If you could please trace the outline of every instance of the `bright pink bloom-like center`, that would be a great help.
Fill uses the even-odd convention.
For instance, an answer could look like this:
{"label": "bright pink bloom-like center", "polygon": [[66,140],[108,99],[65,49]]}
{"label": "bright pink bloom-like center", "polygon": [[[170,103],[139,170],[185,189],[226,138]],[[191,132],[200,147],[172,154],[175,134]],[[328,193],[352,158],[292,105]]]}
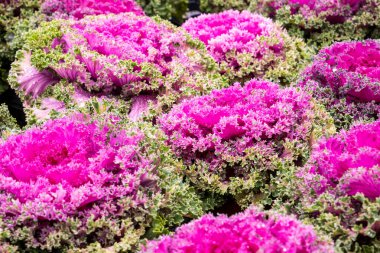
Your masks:
{"label": "bright pink bloom-like center", "polygon": [[380,197],[380,139],[379,135],[380,129],[380,122],[376,122],[368,125],[359,125],[354,127],[349,131],[343,131],[338,135],[322,141],[314,148],[310,163],[310,173],[313,175],[317,174],[322,176],[322,186],[318,187],[317,192],[324,192],[328,186],[332,187],[336,187],[351,195],[359,192],[371,198]]}
{"label": "bright pink bloom-like center", "polygon": [[338,69],[342,69],[346,70],[350,72],[354,72],[359,73],[372,79],[380,82],[380,43],[377,41],[373,41],[369,40],[365,42],[350,42],[336,43],[335,45],[322,50],[321,50],[320,54],[322,59],[324,58],[329,65]]}
{"label": "bright pink bloom-like center", "polygon": [[[169,142],[176,151],[185,158],[193,158],[196,152],[200,153],[209,151],[223,154],[236,155],[242,154],[248,147],[255,147],[264,152],[268,155],[275,152],[276,141],[287,139],[292,140],[304,140],[307,136],[309,125],[309,115],[311,108],[309,96],[292,88],[282,89],[277,85],[269,82],[252,80],[242,87],[238,84],[229,88],[220,90],[214,90],[210,95],[194,98],[183,102],[174,108],[160,119],[161,127],[169,137]],[[213,157],[211,154],[208,158]]]}
{"label": "bright pink bloom-like center", "polygon": [[317,252],[334,252],[333,247],[327,243],[319,241],[311,226],[306,226],[292,217],[274,215],[269,217],[265,214],[249,208],[246,212],[229,217],[223,215],[216,217],[210,215],[206,215],[197,220],[178,228],[172,237],[164,236],[158,241],[149,242],[147,248],[141,252],[167,253],[171,252],[184,253],[191,252],[196,253],[237,252],[247,253],[254,252],[266,252],[270,253],[281,252],[289,252],[293,253],[300,252],[308,253]]}
{"label": "bright pink bloom-like center", "polygon": [[251,13],[247,11],[240,12],[231,10],[220,13],[203,15],[196,18],[188,20],[182,27],[190,33],[190,34],[204,42],[212,56],[218,61],[228,60],[225,55],[228,52],[245,53],[249,53],[257,58],[261,58],[263,53],[265,55],[265,49],[258,41],[258,37],[262,36],[267,37],[272,36],[276,36],[279,40],[275,46],[271,45],[269,49],[277,53],[281,53],[282,49],[282,40],[280,36],[282,32],[271,20],[260,15]]}
{"label": "bright pink bloom-like center", "polygon": [[[134,199],[141,180],[145,177],[149,177],[151,167],[149,160],[139,156],[139,149],[138,145],[142,138],[141,134],[128,136],[126,130],[119,129],[114,132],[110,126],[103,126],[96,122],[91,122],[84,115],[75,115],[70,118],[66,118],[49,121],[41,127],[29,129],[22,134],[10,137],[0,145],[0,215],[10,213],[21,214],[39,219],[63,220],[76,213],[82,208],[89,204],[97,203],[97,207],[92,210],[90,205],[87,209],[83,209],[82,217],[105,215],[115,212],[117,199],[128,196]],[[103,211],[98,213],[99,208]]]}
{"label": "bright pink bloom-like center", "polygon": [[313,64],[305,70],[298,85],[312,92],[319,98],[324,99],[326,95],[322,94],[318,91],[319,87],[324,87],[331,88],[332,93],[330,99],[336,98],[338,103],[341,98],[345,98],[348,103],[355,102],[364,103],[373,101],[380,102],[380,42],[377,40],[365,40],[367,41],[349,42],[342,42],[336,43],[331,46],[321,50],[314,60]]}
{"label": "bright pink bloom-like center", "polygon": [[[123,87],[123,94],[137,93],[142,89],[149,89],[151,73],[157,85],[162,85],[162,81],[158,79],[171,73],[173,61],[182,53],[181,48],[185,43],[186,39],[183,32],[172,32],[174,28],[163,23],[161,24],[146,16],[137,16],[132,13],[123,13],[116,15],[109,15],[91,16],[78,20],[69,20],[62,25],[63,35],[60,39],[56,38],[52,43],[53,49],[61,45],[64,54],[70,55],[76,59],[68,62],[64,60],[54,64],[53,68],[59,76],[73,82],[80,82],[90,91],[102,92],[106,94],[122,91],[118,88]],[[146,74],[145,66],[154,69]]]}
{"label": "bright pink bloom-like center", "polygon": [[161,56],[165,56],[170,57],[174,52],[173,48],[163,48],[164,41],[162,35],[170,31],[163,25],[158,24],[148,17],[135,17],[132,15],[117,15],[94,19],[89,18],[82,21],[76,22],[73,26],[77,33],[83,35],[86,39],[85,43],[88,49],[107,56],[115,55],[121,60],[132,60],[139,63],[146,62],[155,62]]}
{"label": "bright pink bloom-like center", "polygon": [[[97,133],[96,125],[92,124],[88,125],[79,125],[74,123],[65,127],[57,126],[52,127],[49,131],[43,131],[29,132],[25,135],[16,136],[9,141],[14,145],[8,147],[15,157],[10,158],[9,156],[3,156],[3,161],[8,157],[9,159],[0,169],[4,173],[8,174],[18,181],[27,182],[34,181],[39,177],[43,177],[48,179],[50,183],[55,184],[65,182],[75,186],[81,185],[89,181],[89,172],[99,172],[101,167],[90,169],[90,159],[96,155],[101,146],[105,141],[104,136],[106,132],[102,134],[98,133],[98,136],[92,136]],[[26,137],[30,139],[30,142],[25,142]],[[21,154],[23,155],[16,155],[16,153]],[[8,149],[4,146],[3,149]]]}

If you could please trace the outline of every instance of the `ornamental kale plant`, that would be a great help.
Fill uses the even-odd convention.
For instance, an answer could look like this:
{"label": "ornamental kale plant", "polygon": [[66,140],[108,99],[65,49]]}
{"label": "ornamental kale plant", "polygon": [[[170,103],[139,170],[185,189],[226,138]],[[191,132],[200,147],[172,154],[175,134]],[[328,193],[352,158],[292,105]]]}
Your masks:
{"label": "ornamental kale plant", "polygon": [[219,64],[221,73],[228,77],[232,81],[246,81],[252,78],[263,78],[284,84],[288,84],[295,79],[299,71],[309,61],[309,55],[305,45],[301,40],[292,38],[279,26],[274,23],[269,19],[257,14],[253,14],[247,11],[242,12],[230,10],[217,14],[206,14],[190,20],[183,24],[183,28],[187,30],[190,34],[204,42],[209,52]]}
{"label": "ornamental kale plant", "polygon": [[24,41],[24,37],[26,32],[37,27],[39,23],[43,20],[43,16],[38,12],[41,2],[40,0],[9,0],[0,2],[0,94],[7,89],[9,86],[7,82],[8,73],[11,65],[15,58],[16,51],[22,47]]}
{"label": "ornamental kale plant", "polygon": [[280,215],[272,212],[260,212],[252,207],[244,212],[230,217],[222,215],[216,217],[212,215],[206,215],[197,220],[191,222],[178,228],[173,236],[163,236],[157,241],[150,241],[142,251],[145,253],[168,253],[172,252],[181,253],[189,252],[198,253],[231,252],[263,252],[270,253],[281,252],[330,253],[334,252],[332,244],[328,241],[317,236],[312,226],[305,225],[293,217]]}
{"label": "ornamental kale plant", "polygon": [[138,15],[144,14],[141,8],[132,0],[104,0],[100,1],[86,0],[75,1],[73,0],[62,0],[64,1],[50,0],[45,1],[39,0],[12,0],[8,1],[2,1],[0,4],[0,68],[0,94],[4,89],[8,88],[7,79],[8,74],[11,64],[15,59],[16,51],[23,47],[25,41],[25,37],[28,32],[38,27],[40,23],[46,20],[60,18],[69,18],[80,19],[87,15],[94,15],[114,13],[133,12]]}
{"label": "ornamental kale plant", "polygon": [[81,19],[86,16],[91,15],[109,14],[113,13],[115,14],[131,12],[135,13],[137,15],[144,15],[142,8],[133,0],[104,0],[100,1],[90,0],[49,0],[45,0],[41,7],[43,13],[54,18],[69,18]]}
{"label": "ornamental kale plant", "polygon": [[39,127],[34,127],[18,135],[11,136],[0,144],[0,248],[4,252],[15,251],[19,252],[42,251],[64,252],[68,250],[82,249],[86,252],[112,247],[113,252],[135,251],[140,239],[145,236],[160,234],[182,223],[185,217],[194,219],[202,214],[201,203],[188,185],[182,182],[182,178],[175,175],[172,171],[181,166],[180,162],[174,159],[163,142],[163,135],[147,124],[136,125],[121,121],[116,116],[103,116],[93,119],[83,114],[76,114],[60,119],[52,120]]}
{"label": "ornamental kale plant", "polygon": [[303,37],[309,44],[319,48],[331,45],[334,41],[355,40],[360,40],[368,38],[380,38],[380,0],[313,0],[309,1],[301,0],[256,0],[251,2],[250,9],[271,17],[280,22],[292,36]]}
{"label": "ornamental kale plant", "polygon": [[380,40],[367,40],[362,42],[346,42],[336,43],[320,51],[318,55],[314,58],[314,62],[302,73],[297,85],[310,93],[323,104],[332,115],[335,121],[337,128],[347,128],[356,120],[361,120],[370,121],[378,118],[380,111]]}
{"label": "ornamental kale plant", "polygon": [[380,141],[379,137],[380,121],[369,124],[360,124],[353,127],[348,131],[343,130],[338,134],[330,138],[321,140],[314,148],[312,155],[307,165],[299,172],[299,176],[304,180],[303,195],[304,204],[301,216],[318,227],[318,229],[330,234],[336,242],[336,247],[342,252],[376,252],[380,250],[379,231],[380,199]]}
{"label": "ornamental kale plant", "polygon": [[211,94],[186,100],[175,106],[169,113],[162,116],[159,120],[162,129],[168,136],[168,143],[176,154],[182,158],[188,166],[184,172],[191,181],[202,191],[209,191],[222,195],[231,194],[241,206],[247,206],[253,202],[271,206],[273,199],[281,199],[288,189],[285,185],[287,180],[292,180],[294,167],[302,164],[307,159],[310,146],[320,136],[334,132],[334,128],[332,120],[325,111],[313,102],[310,96],[293,88],[282,89],[276,84],[265,81],[252,80],[242,87],[238,84],[222,90],[214,90]]}
{"label": "ornamental kale plant", "polygon": [[137,16],[132,13],[89,16],[79,20],[57,20],[45,23],[39,28],[29,33],[23,50],[18,53],[18,60],[13,65],[10,80],[11,85],[20,92],[25,101],[32,106],[38,106],[40,97],[51,97],[62,102],[62,97],[68,97],[66,93],[57,91],[57,87],[66,87],[87,97],[96,96],[105,96],[129,101],[136,96],[151,96],[158,113],[182,97],[206,93],[214,88],[222,86],[224,82],[216,71],[217,66],[199,41],[193,40],[186,32],[171,25],[167,22],[158,19],[156,21],[146,16]]}

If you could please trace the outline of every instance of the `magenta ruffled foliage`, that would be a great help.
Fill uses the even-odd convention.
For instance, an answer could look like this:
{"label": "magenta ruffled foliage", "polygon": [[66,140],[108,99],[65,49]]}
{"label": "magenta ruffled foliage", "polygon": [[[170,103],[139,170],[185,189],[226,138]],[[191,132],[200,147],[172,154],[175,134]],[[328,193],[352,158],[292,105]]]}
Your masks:
{"label": "magenta ruffled foliage", "polygon": [[[18,229],[28,227],[33,238],[23,237],[29,247],[64,247],[71,244],[78,247],[85,246],[86,237],[96,236],[102,245],[108,245],[120,237],[120,233],[115,231],[124,227],[119,223],[130,214],[137,213],[137,208],[143,208],[148,201],[147,192],[155,192],[155,186],[156,174],[151,160],[141,154],[139,144],[145,136],[137,130],[129,131],[120,129],[88,119],[83,115],[79,114],[71,117],[50,121],[42,126],[30,129],[21,134],[10,137],[0,145],[0,215],[2,219],[2,224],[15,233],[20,233]],[[96,220],[108,219],[115,226],[112,233],[105,223],[95,229],[108,233],[108,237],[102,237],[102,233],[97,234],[85,231],[91,227],[91,220],[96,227]],[[65,227],[65,223],[69,227],[84,231],[84,233],[71,233]],[[52,237],[57,239],[58,246],[53,244]],[[71,238],[72,241],[68,244],[64,238]],[[14,236],[13,240],[17,241],[21,237]],[[110,120],[115,124],[117,118]]]}
{"label": "magenta ruffled foliage", "polygon": [[54,18],[70,18],[81,19],[87,15],[116,14],[122,13],[131,12],[137,15],[144,15],[142,8],[133,0],[103,0],[101,1],[91,0],[45,0],[41,7],[43,13]]}
{"label": "magenta ruffled foliage", "polygon": [[[306,52],[302,55],[297,51],[303,51],[292,43],[298,40],[294,40],[290,43],[288,35],[280,26],[276,25],[273,21],[258,14],[253,14],[248,11],[238,11],[230,10],[215,14],[205,14],[198,17],[190,19],[181,26],[191,34],[191,35],[205,43],[208,50],[221,67],[221,71],[232,79],[241,78],[247,80],[254,78],[267,77],[273,79],[277,79],[285,83],[290,80],[282,80],[290,77],[283,70],[289,67],[289,71],[298,72],[300,65],[302,65]],[[293,57],[298,58],[298,67],[296,67],[293,61]],[[279,67],[282,63],[282,73],[276,73]]]}
{"label": "magenta ruffled foliage", "polygon": [[[233,86],[225,89],[211,91],[211,94],[186,100],[161,117],[158,122],[168,137],[168,142],[174,152],[185,161],[189,169],[183,172],[202,190],[212,191],[221,194],[229,193],[243,206],[254,201],[270,204],[272,198],[276,198],[277,183],[282,180],[272,181],[275,174],[280,177],[284,173],[291,177],[293,167],[303,163],[308,156],[309,144],[321,135],[327,134],[330,123],[324,112],[316,109],[309,95],[294,88],[288,88],[282,89],[279,85],[266,81],[251,80],[242,87],[237,83]],[[269,185],[270,190],[265,188]]]}
{"label": "magenta ruffled foliage", "polygon": [[171,112],[163,116],[159,121],[163,130],[169,137],[169,142],[173,149],[187,161],[194,159],[206,159],[215,170],[223,161],[223,156],[242,156],[247,148],[256,148],[269,155],[277,154],[277,146],[281,140],[305,140],[309,132],[311,105],[309,96],[292,88],[281,89],[278,85],[271,82],[252,80],[243,87],[237,84],[229,88],[214,91],[208,95],[187,100],[174,107]]}
{"label": "magenta ruffled foliage", "polygon": [[353,120],[363,119],[366,120],[377,119],[380,111],[379,103],[380,101],[380,41],[376,40],[367,40],[363,42],[345,42],[337,43],[320,51],[314,60],[313,64],[306,69],[298,82],[298,86],[309,92],[316,98],[322,102],[331,113],[336,121],[337,127],[342,127],[347,128]]}
{"label": "magenta ruffled foliage", "polygon": [[[312,155],[306,167],[307,175],[299,174],[307,180],[307,185],[312,187],[318,195],[330,190],[333,194],[354,196],[357,193],[361,193],[368,198],[373,199],[380,197],[380,140],[379,136],[380,128],[380,122],[373,123],[354,126],[350,131],[343,130],[337,135],[321,141],[314,147]],[[318,180],[313,176],[319,176]]]}
{"label": "magenta ruffled foliage", "polygon": [[352,127],[349,131],[343,130],[335,136],[322,140],[314,147],[311,157],[305,167],[299,170],[298,175],[301,180],[301,202],[300,215],[326,233],[331,235],[335,241],[336,247],[345,252],[360,252],[365,249],[375,252],[380,250],[378,237],[380,233],[379,228],[380,192],[380,140],[379,136],[380,122],[377,121],[369,124],[359,124]]}
{"label": "magenta ruffled foliage", "polygon": [[[148,17],[131,14],[121,14],[109,16],[90,17],[77,21],[68,22],[61,39],[57,38],[52,45],[53,49],[58,46],[63,47],[63,54],[75,56],[75,61],[67,63],[61,62],[52,67],[60,77],[83,85],[90,91],[103,91],[110,94],[121,88],[124,93],[138,92],[143,89],[148,90],[154,88],[150,86],[164,85],[161,83],[150,84],[150,78],[142,73],[144,64],[145,68],[150,65],[156,73],[144,73],[149,74],[164,75],[170,72],[170,63],[179,51],[179,46],[185,38],[172,32],[170,27],[160,24]],[[81,54],[76,54],[79,47]]]}
{"label": "magenta ruffled foliage", "polygon": [[249,253],[250,252],[266,252],[270,253],[281,252],[297,253],[295,252],[314,253],[320,252],[327,253],[334,252],[333,246],[330,242],[322,240],[315,233],[312,226],[305,225],[293,217],[280,215],[275,213],[260,212],[252,207],[245,212],[229,217],[222,215],[215,217],[211,215],[206,215],[197,220],[178,228],[173,236],[167,236],[161,237],[159,241],[150,241],[142,251],[146,253],[167,253],[172,252],[183,253],[187,252],[200,253],[229,252]]}
{"label": "magenta ruffled foliage", "polygon": [[18,52],[18,61],[14,62],[12,66],[10,81],[12,87],[20,92],[22,97],[33,105],[38,107],[37,99],[46,96],[60,100],[64,97],[73,97],[66,92],[56,91],[63,86],[72,86],[76,93],[86,93],[90,97],[99,97],[106,96],[110,98],[129,100],[135,96],[142,95],[152,96],[152,102],[156,104],[154,112],[159,113],[182,97],[204,94],[216,87],[222,87],[227,84],[217,71],[217,65],[209,55],[200,41],[194,40],[183,30],[175,27],[167,22],[145,16],[139,16],[133,13],[108,14],[107,15],[89,16],[79,20],[70,19],[66,20],[56,20],[42,24],[39,28],[28,34],[24,49]]}
{"label": "magenta ruffled foliage", "polygon": [[[189,33],[199,39],[207,45],[208,49],[214,58],[219,62],[226,61],[226,52],[235,51],[238,53],[245,52],[250,53],[257,58],[265,54],[265,50],[270,50],[280,54],[281,54],[283,44],[279,35],[279,43],[271,48],[258,48],[259,44],[257,38],[261,36],[270,36],[277,33],[281,33],[281,30],[269,19],[257,14],[253,14],[247,11],[242,12],[230,10],[217,14],[202,15],[199,17],[193,19],[189,19],[183,26]],[[231,62],[231,66],[237,67],[237,62]]]}
{"label": "magenta ruffled foliage", "polygon": [[[80,21],[70,23],[61,39],[53,42],[53,47],[60,45],[64,48],[64,54],[76,55],[75,50],[79,47],[81,51],[81,55],[77,57],[79,69],[73,64],[53,67],[60,76],[71,81],[77,81],[84,84],[88,90],[105,90],[112,93],[121,88],[124,95],[131,93],[137,93],[142,90],[150,91],[164,85],[164,79],[159,77],[170,76],[174,71],[175,64],[181,64],[187,67],[190,74],[197,71],[201,66],[193,66],[190,59],[186,55],[186,48],[190,47],[187,43],[185,34],[175,30],[164,22],[159,23],[148,17],[131,14],[119,14],[121,15],[103,16],[96,18],[91,17]],[[85,76],[86,72],[90,75]]]}

